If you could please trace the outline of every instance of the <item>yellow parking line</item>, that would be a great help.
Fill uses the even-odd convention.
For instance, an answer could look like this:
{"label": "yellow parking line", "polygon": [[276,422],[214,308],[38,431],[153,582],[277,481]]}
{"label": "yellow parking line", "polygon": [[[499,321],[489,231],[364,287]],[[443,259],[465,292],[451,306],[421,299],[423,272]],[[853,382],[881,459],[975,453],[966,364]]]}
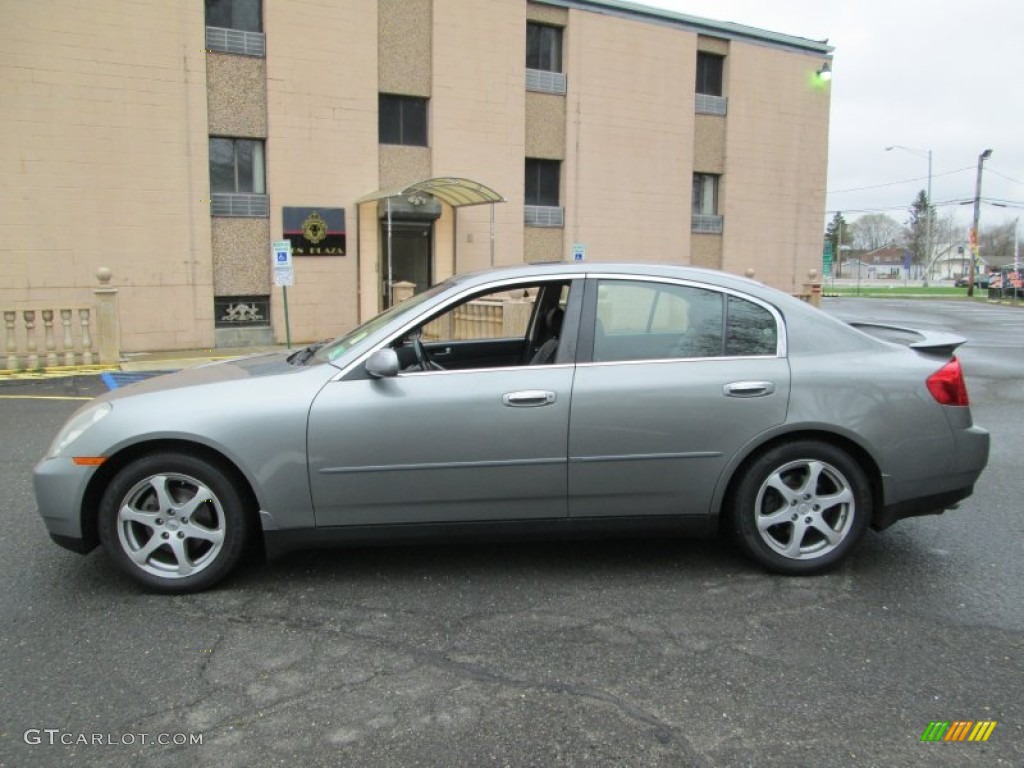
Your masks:
{"label": "yellow parking line", "polygon": [[0,395],[0,399],[11,400],[72,400],[87,401],[95,398],[88,396],[45,396],[23,395]]}

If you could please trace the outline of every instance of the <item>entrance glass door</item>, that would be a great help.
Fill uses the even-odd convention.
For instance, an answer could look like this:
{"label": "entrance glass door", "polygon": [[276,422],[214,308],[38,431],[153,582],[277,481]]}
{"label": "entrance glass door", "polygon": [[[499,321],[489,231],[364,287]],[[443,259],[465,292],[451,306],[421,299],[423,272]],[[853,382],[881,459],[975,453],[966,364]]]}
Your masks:
{"label": "entrance glass door", "polygon": [[389,271],[387,221],[382,223],[382,267],[380,271],[382,278],[383,307],[390,307],[390,298],[389,285],[400,282],[410,282],[416,285],[415,293],[419,293],[431,285],[432,267],[432,222],[392,221],[390,272]]}

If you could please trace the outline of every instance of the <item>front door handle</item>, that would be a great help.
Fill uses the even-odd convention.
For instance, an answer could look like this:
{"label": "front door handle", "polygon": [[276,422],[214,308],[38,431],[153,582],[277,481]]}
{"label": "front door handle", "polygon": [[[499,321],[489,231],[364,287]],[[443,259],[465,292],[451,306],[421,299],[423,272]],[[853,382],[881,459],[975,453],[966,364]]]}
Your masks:
{"label": "front door handle", "polygon": [[556,395],[553,391],[537,390],[524,390],[504,394],[502,398],[503,405],[510,407],[535,407],[548,405],[556,402]]}
{"label": "front door handle", "polygon": [[773,382],[767,381],[739,381],[724,385],[723,392],[726,396],[746,398],[766,396],[775,392],[775,386]]}

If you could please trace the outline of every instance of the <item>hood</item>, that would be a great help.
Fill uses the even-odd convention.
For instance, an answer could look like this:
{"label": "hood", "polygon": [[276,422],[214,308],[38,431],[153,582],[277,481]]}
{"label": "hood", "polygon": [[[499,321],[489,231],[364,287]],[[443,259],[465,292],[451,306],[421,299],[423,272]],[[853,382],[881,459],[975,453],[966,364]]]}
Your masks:
{"label": "hood", "polygon": [[203,364],[177,371],[155,376],[101,395],[96,400],[114,400],[124,397],[183,388],[280,375],[297,375],[308,372],[313,368],[324,369],[325,380],[338,372],[333,367],[323,365],[295,366],[288,363],[287,358],[294,350],[286,351],[259,353],[239,358]]}

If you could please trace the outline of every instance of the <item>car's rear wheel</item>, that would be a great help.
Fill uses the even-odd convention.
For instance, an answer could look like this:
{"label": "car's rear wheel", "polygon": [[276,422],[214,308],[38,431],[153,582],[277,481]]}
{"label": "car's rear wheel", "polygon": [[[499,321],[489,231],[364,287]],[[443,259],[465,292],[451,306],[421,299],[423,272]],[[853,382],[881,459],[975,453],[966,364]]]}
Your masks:
{"label": "car's rear wheel", "polygon": [[839,563],[856,545],[867,529],[872,512],[872,499],[868,480],[861,466],[845,451],[826,443],[803,440],[778,445],[759,455],[747,466],[734,494],[730,517],[731,527],[741,547],[758,562],[776,572],[794,575],[811,575],[825,571]]}
{"label": "car's rear wheel", "polygon": [[199,458],[177,453],[160,453],[141,458],[125,466],[112,480],[102,498],[99,511],[99,530],[101,543],[117,565],[136,580],[157,591],[175,593],[199,591],[217,583],[237,565],[244,551],[248,530],[243,498],[230,476],[218,467]]}

